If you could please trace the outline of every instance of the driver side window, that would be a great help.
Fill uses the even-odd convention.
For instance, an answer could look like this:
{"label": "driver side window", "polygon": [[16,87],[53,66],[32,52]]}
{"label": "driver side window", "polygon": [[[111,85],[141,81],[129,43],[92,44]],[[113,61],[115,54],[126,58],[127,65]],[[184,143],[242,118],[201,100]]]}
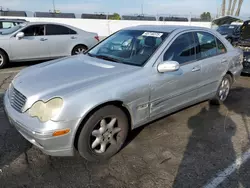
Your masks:
{"label": "driver side window", "polygon": [[178,36],[165,53],[164,56],[164,61],[176,61],[180,64],[186,63],[195,60],[195,42],[194,38],[193,33],[189,32],[190,33],[185,33],[179,36]]}
{"label": "driver side window", "polygon": [[22,31],[24,34],[24,36],[43,36],[45,34],[44,29],[45,31],[44,25],[33,25],[35,26],[30,26],[26,28]]}

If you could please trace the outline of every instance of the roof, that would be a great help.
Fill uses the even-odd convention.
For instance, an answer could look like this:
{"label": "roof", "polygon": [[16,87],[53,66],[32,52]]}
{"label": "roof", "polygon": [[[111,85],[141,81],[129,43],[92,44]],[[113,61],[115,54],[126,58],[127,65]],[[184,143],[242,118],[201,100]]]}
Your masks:
{"label": "roof", "polygon": [[14,19],[6,18],[0,18],[0,21],[9,21],[22,22],[27,22],[27,20],[23,19],[18,19],[12,18]]}
{"label": "roof", "polygon": [[140,26],[136,26],[125,28],[127,30],[148,30],[162,32],[167,32],[169,33],[173,31],[178,29],[181,30],[199,29],[208,29],[203,27],[189,26],[172,25],[138,25]]}
{"label": "roof", "polygon": [[250,21],[250,18],[248,17],[232,16],[224,16],[213,20],[212,23],[212,24],[220,26],[220,25],[229,24],[234,23],[232,22],[240,21],[244,22],[246,21]]}

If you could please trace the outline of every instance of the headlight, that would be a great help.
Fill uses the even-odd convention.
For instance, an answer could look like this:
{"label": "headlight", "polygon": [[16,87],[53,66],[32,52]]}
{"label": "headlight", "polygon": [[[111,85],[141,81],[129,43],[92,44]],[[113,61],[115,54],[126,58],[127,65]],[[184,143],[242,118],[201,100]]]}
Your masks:
{"label": "headlight", "polygon": [[32,105],[32,106],[28,111],[29,115],[32,117],[36,117],[42,122],[46,122],[50,120],[54,117],[59,114],[61,109],[63,105],[63,100],[60,98],[55,98],[46,102],[40,101],[38,101]]}

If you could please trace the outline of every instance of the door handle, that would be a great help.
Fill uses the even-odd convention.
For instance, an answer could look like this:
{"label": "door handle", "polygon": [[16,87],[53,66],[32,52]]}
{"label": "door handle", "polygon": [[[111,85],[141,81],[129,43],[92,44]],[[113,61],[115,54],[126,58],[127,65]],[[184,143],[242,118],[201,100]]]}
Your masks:
{"label": "door handle", "polygon": [[192,72],[200,71],[201,69],[198,65],[196,68],[195,66],[192,70]]}
{"label": "door handle", "polygon": [[73,36],[72,35],[71,39],[77,39],[77,37]]}
{"label": "door handle", "polygon": [[43,38],[41,38],[40,41],[45,41],[49,39]]}
{"label": "door handle", "polygon": [[226,63],[227,61],[227,59],[224,59],[220,62],[222,63]]}

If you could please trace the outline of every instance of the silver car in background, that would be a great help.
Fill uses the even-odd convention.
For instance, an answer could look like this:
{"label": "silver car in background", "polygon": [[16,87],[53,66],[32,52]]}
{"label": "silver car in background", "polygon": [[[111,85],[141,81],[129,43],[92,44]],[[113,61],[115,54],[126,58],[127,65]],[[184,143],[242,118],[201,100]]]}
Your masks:
{"label": "silver car in background", "polygon": [[226,100],[233,82],[240,76],[242,69],[242,51],[234,48],[225,38],[215,31],[206,28],[173,26],[138,26],[121,30],[102,41],[84,54],[51,61],[24,69],[14,78],[4,97],[4,105],[6,113],[10,121],[25,138],[48,155],[59,156],[72,156],[77,151],[83,157],[91,161],[97,161],[107,159],[119,151],[125,142],[129,131],[158,118],[202,101],[209,100],[214,104],[220,104]]}
{"label": "silver car in background", "polygon": [[2,68],[10,61],[16,62],[27,61],[53,59],[66,56],[75,55],[83,52],[92,47],[99,42],[99,38],[97,33],[88,32],[71,26],[57,23],[31,22],[26,22],[2,31],[1,30],[0,37],[0,68]]}

